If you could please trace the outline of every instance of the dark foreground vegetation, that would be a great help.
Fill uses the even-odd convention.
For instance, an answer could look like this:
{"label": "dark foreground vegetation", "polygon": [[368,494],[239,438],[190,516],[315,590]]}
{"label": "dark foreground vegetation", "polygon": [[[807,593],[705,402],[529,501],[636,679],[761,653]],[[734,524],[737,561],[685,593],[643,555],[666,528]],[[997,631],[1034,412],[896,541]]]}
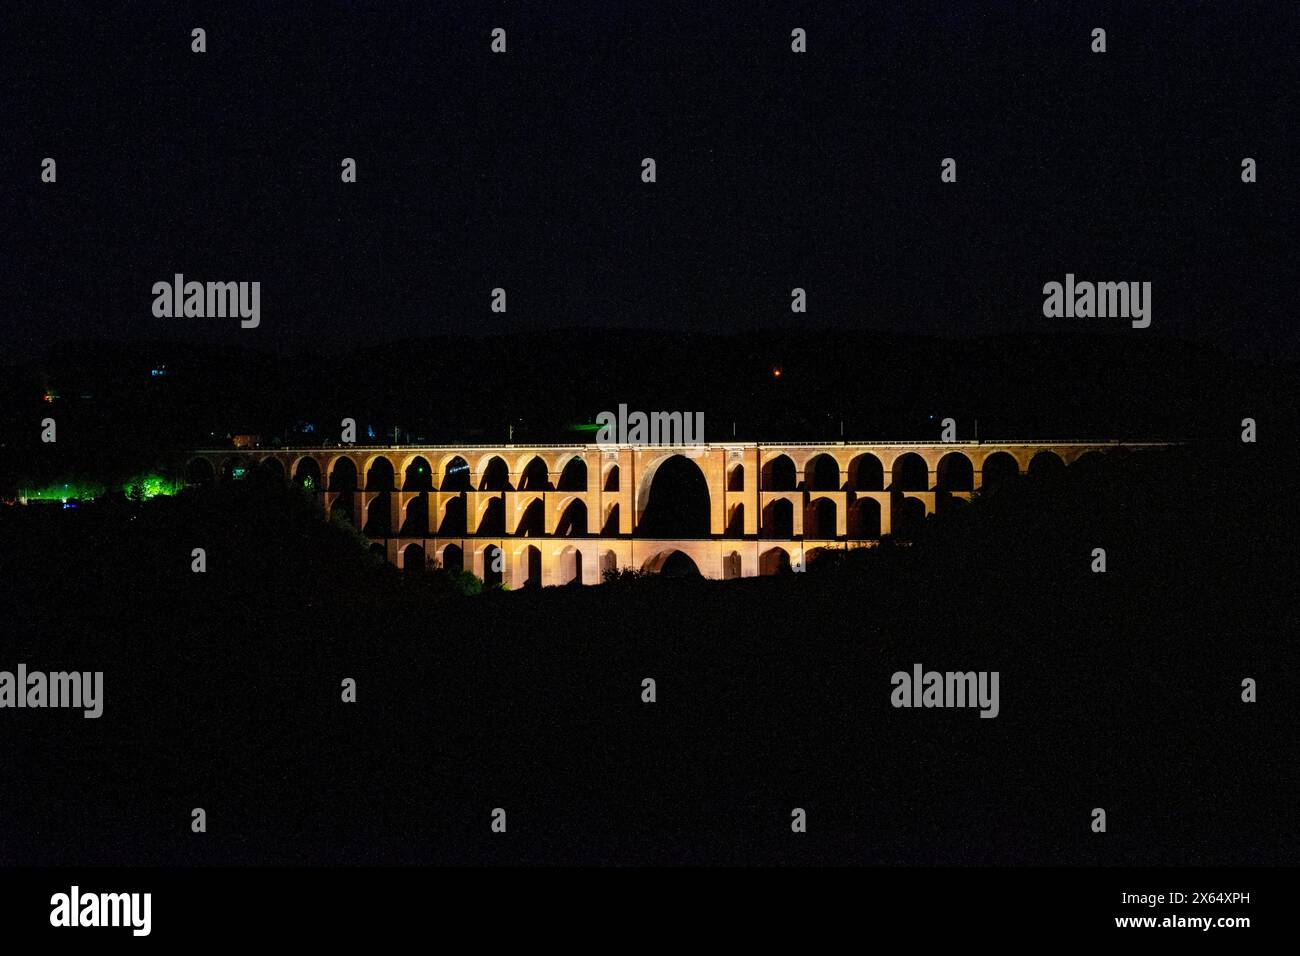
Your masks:
{"label": "dark foreground vegetation", "polygon": [[[0,586],[5,614],[2,668],[104,670],[106,707],[97,721],[66,711],[3,711],[5,771],[0,777],[0,853],[5,864],[363,862],[1288,863],[1298,858],[1293,465],[1246,444],[1112,457],[1053,476],[1020,479],[929,528],[915,545],[826,557],[803,574],[730,582],[653,578],[580,588],[467,596],[444,574],[404,575],[375,561],[353,534],[320,520],[294,491],[243,487],[77,509],[0,507]],[[919,662],[928,670],[999,670],[1001,715],[989,721],[972,710],[904,710],[890,707],[890,674]],[[492,808],[507,809],[508,833],[489,832]],[[808,833],[790,833],[791,808],[807,810]],[[191,548],[207,548],[208,572],[191,573]],[[1108,833],[1089,831],[1092,808],[1107,809]],[[339,701],[344,677],[357,679],[358,703]],[[190,832],[193,807],[207,810],[208,832]],[[1257,680],[1259,703],[1242,703],[1241,681]],[[1094,547],[1107,549],[1107,573],[1090,571]],[[657,680],[657,703],[641,703],[644,677]]]}

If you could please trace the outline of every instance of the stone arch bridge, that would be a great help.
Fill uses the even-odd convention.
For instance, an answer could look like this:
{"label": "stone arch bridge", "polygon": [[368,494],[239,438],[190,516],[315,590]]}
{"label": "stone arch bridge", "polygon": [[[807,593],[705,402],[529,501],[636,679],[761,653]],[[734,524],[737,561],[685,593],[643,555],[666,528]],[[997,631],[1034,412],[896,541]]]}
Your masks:
{"label": "stone arch bridge", "polygon": [[406,569],[432,562],[513,586],[599,582],[605,569],[635,568],[668,573],[694,570],[711,579],[777,573],[810,558],[817,549],[876,545],[884,534],[905,538],[930,515],[963,505],[976,492],[1022,474],[1065,467],[1088,455],[1163,446],[1112,442],[1034,442],[960,443],[720,443],[680,447],[616,445],[428,445],[285,447],[195,450],[187,460],[186,482],[233,481],[256,475],[297,482],[316,494],[327,518],[340,513],[361,530],[390,563]]}

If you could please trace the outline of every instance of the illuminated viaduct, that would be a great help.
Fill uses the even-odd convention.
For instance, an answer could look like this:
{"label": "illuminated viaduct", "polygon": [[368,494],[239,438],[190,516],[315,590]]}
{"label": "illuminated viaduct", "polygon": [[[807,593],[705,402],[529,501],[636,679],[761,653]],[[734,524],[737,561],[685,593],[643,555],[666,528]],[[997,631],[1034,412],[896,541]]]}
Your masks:
{"label": "illuminated viaduct", "polygon": [[1022,473],[1064,467],[1091,453],[1162,446],[1111,442],[1033,442],[889,443],[722,443],[687,446],[579,445],[338,446],[196,450],[188,459],[186,479],[190,484],[260,475],[298,482],[316,494],[327,518],[340,511],[399,569],[433,562],[515,587],[532,584],[598,583],[605,569],[696,568],[706,578],[727,578],[774,573],[805,560],[818,549],[870,546],[889,533],[904,538],[929,515],[964,505],[974,492]]}

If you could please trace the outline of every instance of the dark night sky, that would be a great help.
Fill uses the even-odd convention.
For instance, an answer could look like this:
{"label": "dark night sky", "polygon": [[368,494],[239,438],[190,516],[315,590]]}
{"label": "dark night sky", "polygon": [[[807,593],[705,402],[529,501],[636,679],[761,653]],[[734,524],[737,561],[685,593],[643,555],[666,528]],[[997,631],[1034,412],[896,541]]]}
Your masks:
{"label": "dark night sky", "polygon": [[[794,322],[958,336],[1047,328],[1124,332],[1125,320],[1044,319],[1041,286],[1072,271],[1082,279],[1152,281],[1153,327],[1142,334],[1183,336],[1258,355],[1298,353],[1294,232],[1297,4],[865,3],[603,3],[397,4],[134,3],[109,16],[95,4],[4,4],[0,12],[0,202],[4,226],[2,342],[14,358],[32,357],[59,339],[181,337],[276,349],[341,348],[424,334],[606,325],[725,330]],[[194,279],[262,282],[262,328],[243,332],[235,320],[153,318],[151,285],[178,272]],[[789,313],[791,287],[808,289],[809,315]],[[509,53],[487,51],[492,27],[508,29]],[[488,310],[492,287],[508,289],[508,315]],[[38,182],[42,157],[58,160],[58,184]],[[1241,157],[1259,161],[1259,183],[1240,183]],[[959,183],[940,183],[940,159],[957,158]],[[359,183],[340,183],[342,157],[358,159]],[[790,53],[790,29],[808,30],[809,53]],[[1090,53],[1090,30],[1107,28],[1109,53]],[[657,159],[659,183],[640,183],[642,157]],[[208,53],[190,53],[192,27],[207,29]]]}

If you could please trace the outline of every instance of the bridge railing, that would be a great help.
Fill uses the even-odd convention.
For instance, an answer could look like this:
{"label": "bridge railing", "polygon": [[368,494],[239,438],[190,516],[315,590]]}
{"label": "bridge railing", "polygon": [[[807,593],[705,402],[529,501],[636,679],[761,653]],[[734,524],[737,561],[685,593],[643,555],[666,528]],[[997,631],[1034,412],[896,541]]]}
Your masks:
{"label": "bridge railing", "polygon": [[186,449],[190,454],[201,454],[255,451],[374,450],[400,450],[407,449],[452,451],[471,450],[512,450],[561,449],[646,450],[670,448],[813,447],[908,447],[985,446],[1046,447],[1068,445],[1072,446],[1137,447],[1168,447],[1182,442],[1140,440],[1090,439],[985,439],[947,442],[943,441],[878,440],[874,441],[751,441],[711,442],[680,445],[568,443],[500,444],[364,443],[338,443],[292,444],[217,447]]}

